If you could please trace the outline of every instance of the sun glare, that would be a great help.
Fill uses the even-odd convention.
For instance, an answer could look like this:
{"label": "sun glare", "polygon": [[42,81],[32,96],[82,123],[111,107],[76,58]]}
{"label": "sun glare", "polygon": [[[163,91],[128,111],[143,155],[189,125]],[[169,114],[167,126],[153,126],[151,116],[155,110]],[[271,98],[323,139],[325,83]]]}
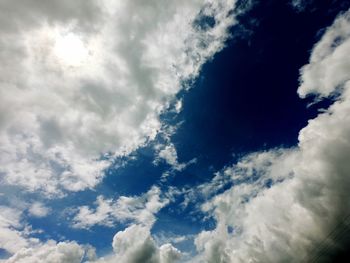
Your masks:
{"label": "sun glare", "polygon": [[60,61],[60,62],[69,66],[79,66],[83,64],[87,59],[89,55],[89,52],[86,46],[80,37],[72,33],[62,36],[58,36],[55,41],[54,50],[55,55]]}

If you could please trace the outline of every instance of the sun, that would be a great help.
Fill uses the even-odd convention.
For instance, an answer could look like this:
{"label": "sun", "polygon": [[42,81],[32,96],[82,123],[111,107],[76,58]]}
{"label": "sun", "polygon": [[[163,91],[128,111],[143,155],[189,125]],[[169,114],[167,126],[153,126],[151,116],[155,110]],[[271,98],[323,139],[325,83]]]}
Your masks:
{"label": "sun", "polygon": [[86,45],[81,38],[77,35],[73,33],[69,33],[65,35],[59,35],[55,37],[54,49],[54,53],[58,60],[63,64],[70,66],[76,67],[81,65],[85,63],[89,56],[89,51]]}

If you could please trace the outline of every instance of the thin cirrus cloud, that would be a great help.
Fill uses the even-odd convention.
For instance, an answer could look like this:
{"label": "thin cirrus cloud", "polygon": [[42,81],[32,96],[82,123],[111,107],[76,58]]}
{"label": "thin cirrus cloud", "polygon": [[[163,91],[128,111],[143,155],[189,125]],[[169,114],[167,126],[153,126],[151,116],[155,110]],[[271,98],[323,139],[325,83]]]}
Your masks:
{"label": "thin cirrus cloud", "polygon": [[[145,2],[139,1],[60,1],[50,5],[37,0],[32,0],[24,4],[20,1],[1,1],[2,25],[0,29],[2,67],[0,71],[1,98],[0,133],[0,164],[5,183],[22,187],[29,191],[41,191],[48,196],[61,195],[68,191],[78,191],[96,186],[102,179],[104,169],[110,165],[111,158],[127,154],[154,137],[161,126],[158,116],[167,106],[181,88],[183,80],[196,77],[203,63],[221,49],[228,35],[227,28],[235,22],[233,15],[228,15],[233,8],[235,1],[173,1],[169,2],[149,1]],[[209,27],[194,26],[194,22],[200,14],[213,17],[217,23]]]}

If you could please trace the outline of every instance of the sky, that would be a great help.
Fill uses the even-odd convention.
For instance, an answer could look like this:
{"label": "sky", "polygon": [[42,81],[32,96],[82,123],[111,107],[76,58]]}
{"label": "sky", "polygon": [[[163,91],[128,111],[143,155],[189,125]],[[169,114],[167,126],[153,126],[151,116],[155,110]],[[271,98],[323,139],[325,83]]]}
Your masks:
{"label": "sky", "polygon": [[339,0],[320,1],[312,0],[133,0],[123,1],[101,0],[26,0],[0,0],[0,263],[195,263],[340,262],[350,256],[350,156],[350,2]]}

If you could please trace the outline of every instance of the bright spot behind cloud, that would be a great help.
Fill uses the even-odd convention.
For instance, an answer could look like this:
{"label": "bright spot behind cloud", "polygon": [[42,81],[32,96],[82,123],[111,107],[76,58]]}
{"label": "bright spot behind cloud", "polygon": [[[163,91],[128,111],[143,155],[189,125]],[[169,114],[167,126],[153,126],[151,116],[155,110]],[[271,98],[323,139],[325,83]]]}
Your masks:
{"label": "bright spot behind cloud", "polygon": [[[198,254],[187,262],[219,262],[223,263],[268,262],[301,262],[309,253],[350,210],[349,194],[350,118],[350,83],[349,79],[350,27],[350,11],[339,16],[312,51],[310,63],[301,69],[300,97],[315,93],[322,97],[330,96],[339,91],[340,98],[299,132],[299,144],[291,149],[277,149],[249,154],[232,166],[227,166],[208,182],[197,186],[190,185],[182,187],[171,185],[171,173],[177,176],[182,171],[195,176],[202,174],[188,169],[197,159],[185,163],[170,136],[179,126],[169,127],[159,119],[160,113],[174,103],[173,115],[181,111],[182,101],[174,101],[184,81],[198,76],[201,66],[224,46],[228,29],[234,22],[234,0],[119,1],[116,5],[113,1],[46,1],[3,0],[0,4],[0,58],[3,63],[0,72],[0,191],[8,189],[5,195],[1,193],[0,216],[0,263],[4,250],[11,254],[6,263],[54,262],[71,263],[86,261],[93,263],[129,262],[172,263],[189,254],[183,253],[171,244],[193,240]],[[114,157],[138,158],[128,154],[154,138],[162,128],[162,142],[154,146],[153,164],[163,167],[157,171],[165,171],[158,181],[146,192],[136,195],[122,194],[114,189],[115,183],[125,186],[127,182],[116,176],[113,183],[96,188],[104,176],[103,171]],[[172,241],[160,242],[154,236],[163,223],[169,238],[177,227],[171,220],[174,210],[190,208],[194,208],[188,215],[200,223],[195,213],[198,208],[203,220],[212,217],[216,222],[216,227],[199,233],[181,236],[176,234]],[[111,254],[99,257],[87,243],[103,241],[101,227],[118,229],[110,243]],[[87,229],[96,231],[90,235],[74,235]],[[29,196],[34,199],[40,197],[44,201],[18,200]],[[88,188],[96,190],[73,194],[68,191],[80,191]],[[138,187],[148,180],[134,180]],[[304,1],[293,1],[295,9]],[[174,203],[177,197],[183,198],[182,204]],[[211,170],[209,160],[202,168]],[[45,200],[64,195],[68,198]],[[138,167],[136,173],[144,169],[147,165]]]}
{"label": "bright spot behind cloud", "polygon": [[[182,1],[162,2],[124,1],[116,3],[105,0],[99,2],[98,7],[89,0],[71,4],[65,1],[53,5],[54,12],[47,6],[28,6],[24,18],[18,8],[12,8],[11,1],[5,3],[10,11],[9,24],[18,25],[11,32],[0,29],[3,66],[0,71],[0,171],[6,184],[21,186],[30,191],[41,191],[51,196],[95,187],[103,178],[103,170],[110,164],[110,160],[100,161],[101,154],[110,153],[111,158],[129,153],[156,136],[161,125],[159,115],[182,87],[183,81],[197,76],[203,63],[221,49],[228,35],[227,28],[234,23],[234,15],[227,15],[234,7],[235,1]],[[194,28],[193,22],[203,10],[218,21],[212,29]],[[76,14],[77,4],[84,12]]]}
{"label": "bright spot behind cloud", "polygon": [[59,36],[55,39],[54,52],[57,57],[61,62],[70,66],[78,66],[87,61],[89,55],[89,51],[84,43],[81,38],[77,35],[73,33],[68,33],[67,35]]}

